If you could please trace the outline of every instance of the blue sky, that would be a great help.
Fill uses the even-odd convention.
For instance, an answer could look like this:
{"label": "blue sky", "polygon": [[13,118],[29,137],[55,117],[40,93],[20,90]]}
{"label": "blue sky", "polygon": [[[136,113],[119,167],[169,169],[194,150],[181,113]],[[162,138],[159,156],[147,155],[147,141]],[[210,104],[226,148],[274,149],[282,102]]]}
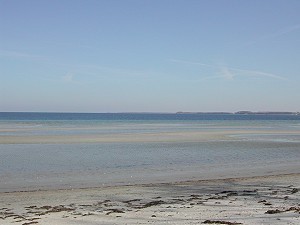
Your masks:
{"label": "blue sky", "polygon": [[165,112],[188,111],[236,111],[241,110],[264,111],[300,111],[299,97],[300,91],[300,0],[253,0],[249,1],[225,0],[118,0],[106,1],[96,0],[44,1],[34,0],[22,1],[0,0],[0,111],[113,112]]}

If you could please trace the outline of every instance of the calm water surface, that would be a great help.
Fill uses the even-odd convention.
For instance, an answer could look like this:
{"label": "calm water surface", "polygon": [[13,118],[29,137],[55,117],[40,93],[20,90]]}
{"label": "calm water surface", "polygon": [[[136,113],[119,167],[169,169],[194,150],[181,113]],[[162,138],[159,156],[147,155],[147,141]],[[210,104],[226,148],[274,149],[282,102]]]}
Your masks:
{"label": "calm water surface", "polygon": [[224,132],[229,134],[224,138],[217,138],[201,141],[193,140],[167,141],[135,142],[137,141],[115,142],[87,143],[83,142],[69,143],[15,143],[5,144],[0,142],[0,191],[32,190],[45,189],[87,187],[95,187],[111,185],[191,180],[260,175],[300,172],[300,116],[288,115],[230,115],[158,114],[86,114],[0,113],[0,138],[6,139],[24,137],[29,140],[33,139],[39,136],[46,137],[57,136],[70,137],[114,135],[126,135],[131,136],[173,133],[188,134],[195,132]]}

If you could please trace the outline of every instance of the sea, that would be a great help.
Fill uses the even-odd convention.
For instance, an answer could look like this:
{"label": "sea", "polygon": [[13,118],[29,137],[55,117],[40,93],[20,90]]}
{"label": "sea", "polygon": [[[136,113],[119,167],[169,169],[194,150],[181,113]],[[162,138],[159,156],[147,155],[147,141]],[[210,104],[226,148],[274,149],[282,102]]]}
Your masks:
{"label": "sea", "polygon": [[132,185],[218,179],[300,173],[300,115],[292,114],[240,114],[218,113],[20,113],[0,112],[0,192],[28,191],[104,187],[120,185]]}

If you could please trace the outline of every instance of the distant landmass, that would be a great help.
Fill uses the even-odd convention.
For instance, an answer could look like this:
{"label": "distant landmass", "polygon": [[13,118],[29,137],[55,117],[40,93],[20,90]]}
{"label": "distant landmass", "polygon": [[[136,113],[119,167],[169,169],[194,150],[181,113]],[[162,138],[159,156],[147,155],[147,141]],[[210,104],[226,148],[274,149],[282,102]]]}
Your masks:
{"label": "distant landmass", "polygon": [[261,112],[243,111],[240,111],[236,112],[232,112],[234,113],[228,112],[176,112],[176,114],[229,114],[246,115],[300,115],[300,112],[272,112],[274,111]]}
{"label": "distant landmass", "polygon": [[269,115],[267,114],[274,115],[299,115],[300,113],[300,112],[271,112],[273,111],[267,112],[260,112],[244,111],[239,111],[234,113],[235,114],[258,114]]}

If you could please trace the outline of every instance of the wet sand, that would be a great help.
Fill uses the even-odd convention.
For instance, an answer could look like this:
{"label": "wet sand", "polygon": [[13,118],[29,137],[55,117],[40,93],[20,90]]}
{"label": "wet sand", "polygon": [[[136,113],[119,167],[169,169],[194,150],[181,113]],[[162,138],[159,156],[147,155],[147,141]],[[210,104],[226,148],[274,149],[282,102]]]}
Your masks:
{"label": "wet sand", "polygon": [[[0,139],[0,144],[36,144],[81,143],[149,143],[153,142],[157,143],[162,142],[188,142],[197,141],[230,140],[240,140],[242,135],[296,135],[300,135],[300,130],[244,130],[236,129],[238,130],[231,129],[233,130],[219,131],[214,130],[210,131],[204,131],[166,132],[144,133],[137,134],[133,133],[125,134],[96,134],[64,135],[0,135]],[[3,132],[4,134],[4,130],[0,130],[0,134]]]}
{"label": "wet sand", "polygon": [[0,223],[4,225],[9,224],[20,224],[24,225],[35,224],[59,224],[63,225],[80,224],[92,225],[99,224],[200,224],[300,224],[300,174],[279,175],[245,178],[226,179],[154,184],[81,189],[65,190],[0,193]]}

